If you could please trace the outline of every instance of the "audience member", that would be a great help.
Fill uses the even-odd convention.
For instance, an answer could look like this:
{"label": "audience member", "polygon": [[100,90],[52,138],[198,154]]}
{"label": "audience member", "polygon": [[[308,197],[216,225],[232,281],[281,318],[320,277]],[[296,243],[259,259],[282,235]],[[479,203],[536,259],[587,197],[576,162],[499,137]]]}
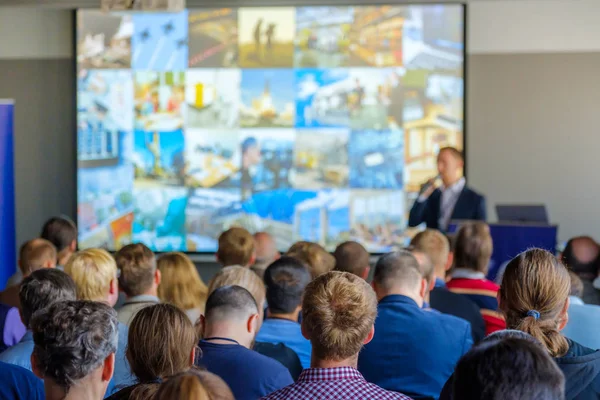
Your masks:
{"label": "audience member", "polygon": [[[74,254],[69,260],[64,270],[74,281],[77,288],[77,296],[79,300],[85,300],[102,302],[114,307],[118,297],[118,271],[115,260],[109,253],[101,249],[87,249]],[[118,333],[118,348],[116,352],[114,371],[114,377],[109,387],[108,394],[112,394],[119,389],[132,385],[134,381],[125,354],[128,331],[126,324],[118,323],[117,327]]]}
{"label": "audience member", "polygon": [[78,232],[75,223],[66,217],[51,217],[44,225],[40,237],[49,241],[55,246],[57,253],[57,266],[61,269],[66,265],[70,258],[77,251],[77,240]]}
{"label": "audience member", "polygon": [[108,400],[144,400],[157,390],[160,382],[172,375],[189,370],[194,363],[197,338],[193,325],[183,311],[170,304],[156,304],[142,309],[133,317],[129,329],[127,349],[127,357],[133,373],[137,379],[137,384],[121,390],[111,396]]}
{"label": "audience member", "polygon": [[250,267],[254,264],[256,256],[255,253],[255,242],[253,237],[246,229],[239,227],[233,227],[221,234],[218,239],[218,249],[216,254],[217,260],[223,267],[234,266]]}
{"label": "audience member", "polygon": [[218,376],[207,371],[194,369],[186,372],[175,375],[162,384],[154,400],[235,400],[232,392],[225,382]]}
{"label": "audience member", "polygon": [[161,275],[161,283],[158,288],[158,296],[161,301],[172,304],[182,309],[194,324],[203,312],[208,293],[208,288],[202,280],[193,262],[183,253],[174,252],[161,255],[158,259],[157,265]]}
{"label": "audience member", "polygon": [[366,249],[358,242],[348,241],[337,246],[333,254],[335,261],[335,270],[339,271],[352,273],[366,280],[369,276],[370,270],[370,265],[369,260],[370,256]]}
{"label": "audience member", "polygon": [[[249,291],[252,295],[259,308],[260,323],[262,323],[264,313],[266,292],[264,283],[259,276],[247,268],[239,267],[226,267],[219,271],[211,281],[209,287],[209,294],[219,287],[234,285],[240,286]],[[254,350],[261,354],[274,359],[278,361],[288,368],[293,379],[297,379],[303,369],[297,353],[282,343],[277,344],[262,342],[256,342],[254,345]]]}
{"label": "audience member", "polygon": [[466,296],[479,307],[486,326],[486,335],[506,328],[506,324],[502,315],[498,310],[497,294],[499,286],[485,278],[487,272],[493,249],[492,239],[488,225],[482,222],[466,223],[460,228],[455,240],[454,253],[454,266],[450,281],[446,284],[450,291]]}
{"label": "audience member", "polygon": [[584,285],[584,291],[582,299],[586,304],[591,304],[600,305],[600,291],[594,287],[594,280],[600,275],[600,246],[593,238],[586,236],[581,236],[570,239],[567,243],[561,255],[562,262],[571,270],[579,276]]}
{"label": "audience member", "polygon": [[377,263],[372,284],[379,302],[377,318],[375,322],[376,337],[359,353],[358,368],[367,380],[389,390],[400,391],[416,399],[423,398],[437,398],[459,359],[470,349],[473,343],[469,322],[453,316],[422,309],[424,295],[426,291],[427,281],[422,275],[416,258],[409,251],[400,251],[382,256]]}
{"label": "audience member", "polygon": [[106,304],[88,301],[64,301],[52,305],[34,314],[31,323],[35,345],[31,357],[34,374],[44,380],[46,400],[78,400],[82,399],[97,400],[103,399],[115,367],[115,353],[118,341],[118,336],[116,312]]}
{"label": "audience member", "polygon": [[135,315],[140,310],[145,307],[159,303],[160,301],[157,295],[158,287],[161,282],[161,273],[157,268],[155,255],[148,247],[140,243],[126,245],[115,254],[115,260],[120,273],[118,281],[120,290],[124,292],[126,296],[125,302],[118,310],[118,319],[120,323],[128,326]]}
{"label": "audience member", "polygon": [[22,322],[20,317],[18,308],[0,304],[0,354],[8,348],[18,343],[22,339],[26,332],[26,328]]}
{"label": "audience member", "polygon": [[271,235],[265,232],[258,232],[254,234],[256,250],[256,259],[251,269],[262,278],[264,277],[264,273],[267,267],[275,261],[280,258],[281,255],[277,248],[276,242]]}
{"label": "audience member", "polygon": [[20,314],[24,325],[29,328],[19,343],[0,354],[0,361],[20,366],[31,371],[32,369],[30,357],[34,347],[33,334],[31,330],[31,318],[33,314],[55,303],[76,299],[76,289],[75,284],[69,276],[60,270],[54,269],[42,269],[34,272],[25,278],[20,285],[20,304],[21,302]]}
{"label": "audience member", "polygon": [[584,291],[584,286],[582,281],[577,274],[569,270],[569,275],[571,279],[571,290],[569,298],[568,319],[567,324],[562,332],[564,336],[577,342],[584,346],[594,349],[600,349],[600,306],[585,304],[582,299]]}
{"label": "audience member", "polygon": [[304,264],[293,258],[285,256],[271,264],[267,269],[264,277],[268,307],[267,315],[257,336],[257,342],[282,343],[296,352],[300,359],[303,368],[310,368],[311,348],[310,342],[302,334],[301,327],[297,320],[301,309],[302,297],[305,287],[311,280],[310,273]]}
{"label": "audience member", "polygon": [[428,229],[419,233],[412,239],[411,244],[413,248],[422,252],[428,255],[432,262],[434,267],[433,271],[435,280],[435,285],[433,289],[430,293],[429,302],[430,307],[445,314],[453,315],[468,321],[471,325],[473,338],[474,342],[479,342],[485,335],[485,324],[482,315],[478,306],[467,297],[447,290],[445,279],[446,273],[452,265],[453,256],[450,250],[450,244],[448,238],[439,231]]}
{"label": "audience member", "polygon": [[36,377],[32,372],[18,366],[6,363],[0,361],[0,392],[0,399],[5,400],[20,400],[24,399],[31,400],[45,400],[44,386],[41,380]]}
{"label": "audience member", "polygon": [[433,289],[435,282],[433,270],[434,269],[433,264],[431,260],[427,254],[410,246],[405,250],[410,252],[415,258],[418,264],[419,270],[422,277],[426,282],[425,292],[423,298],[423,306],[422,308],[431,310],[429,303],[430,293]]}
{"label": "audience member", "polygon": [[297,382],[264,398],[273,400],[282,399],[327,399],[334,400],[357,399],[410,399],[400,393],[387,391],[365,380],[357,368],[357,360],[362,347],[372,340],[375,333],[374,324],[377,313],[377,300],[374,292],[364,280],[348,272],[334,271],[317,276],[306,288],[302,305],[302,332],[312,345],[311,368],[303,371]]}
{"label": "audience member", "polygon": [[566,377],[566,400],[600,399],[600,351],[592,350],[564,337],[560,332],[567,324],[570,288],[570,280],[567,268],[551,253],[540,249],[532,249],[517,256],[507,265],[499,293],[500,308],[505,315],[507,327],[528,333],[540,341],[555,360]]}
{"label": "audience member", "polygon": [[[44,239],[34,239],[24,243],[21,247],[19,253],[19,269],[21,272],[21,280],[35,271],[44,268],[56,268],[56,249],[50,242]],[[19,287],[18,284],[6,288],[4,291],[0,292],[0,303],[4,304],[11,307],[19,307]]]}
{"label": "audience member", "polygon": [[301,241],[292,245],[285,255],[291,257],[295,258],[306,264],[310,271],[313,279],[321,274],[332,271],[335,267],[336,259],[319,244],[305,241]]}
{"label": "audience member", "polygon": [[247,290],[239,286],[223,286],[211,292],[206,304],[205,316],[201,317],[203,321],[203,338],[200,342],[201,357],[198,362],[209,371],[221,377],[230,387],[236,399],[257,399],[294,382],[288,370],[279,362],[251,350],[257,332],[260,326],[259,308],[251,293]]}
{"label": "audience member", "polygon": [[564,400],[565,379],[563,374],[545,350],[540,345],[527,340],[519,339],[495,339],[485,341],[474,348],[461,359],[457,365],[454,376],[453,399],[468,400]]}

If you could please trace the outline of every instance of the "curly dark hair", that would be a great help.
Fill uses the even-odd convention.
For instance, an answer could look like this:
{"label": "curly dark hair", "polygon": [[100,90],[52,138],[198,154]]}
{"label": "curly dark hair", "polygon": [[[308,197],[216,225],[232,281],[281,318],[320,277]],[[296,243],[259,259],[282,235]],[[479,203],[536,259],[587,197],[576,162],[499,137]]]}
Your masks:
{"label": "curly dark hair", "polygon": [[56,303],[35,313],[31,320],[31,328],[35,345],[33,352],[35,365],[45,379],[49,379],[64,389],[67,393],[74,383],[83,378],[99,367],[106,358],[117,350],[118,334],[117,315],[114,309],[103,303],[87,301],[65,301]]}

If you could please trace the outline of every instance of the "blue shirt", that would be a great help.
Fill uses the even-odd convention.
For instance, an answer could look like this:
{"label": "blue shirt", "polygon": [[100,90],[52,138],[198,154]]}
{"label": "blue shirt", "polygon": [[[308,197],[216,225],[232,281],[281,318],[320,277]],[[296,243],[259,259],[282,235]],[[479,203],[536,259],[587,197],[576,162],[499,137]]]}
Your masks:
{"label": "blue shirt", "polygon": [[30,359],[34,346],[33,336],[32,331],[28,330],[23,337],[20,342],[6,350],[0,354],[0,361],[6,363],[13,364],[28,370],[32,372],[32,368]]}
{"label": "blue shirt", "polygon": [[5,400],[19,400],[23,399],[32,400],[45,400],[45,395],[43,382],[39,379],[30,371],[15,365],[0,362],[0,399]]}
{"label": "blue shirt", "polygon": [[255,400],[267,395],[293,383],[293,380],[287,368],[277,361],[262,355],[236,343],[228,344],[220,344],[202,340],[199,344],[201,356],[197,363],[223,379],[231,389],[236,400]]}
{"label": "blue shirt", "polygon": [[359,352],[358,368],[366,380],[388,390],[400,392],[412,397],[425,397],[438,398],[445,383],[453,372],[457,362],[471,347],[473,343],[470,323],[457,317],[421,309],[414,300],[402,295],[390,295],[381,300],[378,307],[378,314],[375,324],[375,334],[373,340]]}
{"label": "blue shirt", "polygon": [[118,324],[118,347],[115,356],[115,367],[113,376],[107,388],[106,397],[107,397],[126,387],[130,386],[137,383],[137,379],[132,375],[125,353],[127,345],[128,331],[128,327],[120,322]]}
{"label": "blue shirt", "polygon": [[310,368],[312,347],[310,341],[303,337],[300,324],[296,322],[288,320],[276,318],[268,318],[264,321],[255,341],[262,342],[266,342],[275,344],[282,343],[296,352],[300,359],[303,369]]}
{"label": "blue shirt", "polygon": [[586,347],[593,349],[600,349],[600,306],[587,304],[584,304],[582,300],[574,296],[570,296],[570,305],[568,311],[569,320],[566,326],[561,333],[570,339]]}

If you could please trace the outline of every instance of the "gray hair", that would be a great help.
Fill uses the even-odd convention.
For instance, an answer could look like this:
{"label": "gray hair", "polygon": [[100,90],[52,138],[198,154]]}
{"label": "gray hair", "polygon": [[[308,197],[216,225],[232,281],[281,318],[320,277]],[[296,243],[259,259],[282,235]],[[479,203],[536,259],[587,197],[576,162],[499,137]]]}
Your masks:
{"label": "gray hair", "polygon": [[400,251],[389,253],[382,256],[376,263],[373,281],[379,286],[384,289],[389,290],[394,287],[400,286],[411,290],[418,286],[423,276],[418,262],[414,255],[404,249]]}
{"label": "gray hair", "polygon": [[118,328],[117,315],[114,309],[103,303],[88,301],[65,301],[56,303],[34,314],[31,321],[31,328],[33,332],[35,365],[45,379],[51,380],[67,392],[76,382],[85,377],[102,365],[103,361],[112,353],[116,352],[118,341]]}

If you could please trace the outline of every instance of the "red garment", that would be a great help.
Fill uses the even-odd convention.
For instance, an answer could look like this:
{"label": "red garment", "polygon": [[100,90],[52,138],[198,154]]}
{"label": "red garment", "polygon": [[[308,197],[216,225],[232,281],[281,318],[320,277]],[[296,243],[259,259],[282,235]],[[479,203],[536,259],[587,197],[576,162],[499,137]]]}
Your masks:
{"label": "red garment", "polygon": [[482,315],[486,326],[486,336],[494,332],[501,330],[506,329],[506,323],[503,316],[499,311],[497,297],[499,286],[492,282],[486,279],[455,278],[447,283],[447,288],[452,292],[464,295],[466,296],[479,306]]}
{"label": "red garment", "polygon": [[349,367],[341,367],[337,368],[315,368],[305,369],[300,376],[296,383],[279,390],[263,398],[265,400],[277,400],[284,399],[291,400],[308,399],[331,400],[347,400],[351,399],[372,400],[411,400],[410,398],[400,393],[387,391],[376,385],[367,382],[357,369]]}

